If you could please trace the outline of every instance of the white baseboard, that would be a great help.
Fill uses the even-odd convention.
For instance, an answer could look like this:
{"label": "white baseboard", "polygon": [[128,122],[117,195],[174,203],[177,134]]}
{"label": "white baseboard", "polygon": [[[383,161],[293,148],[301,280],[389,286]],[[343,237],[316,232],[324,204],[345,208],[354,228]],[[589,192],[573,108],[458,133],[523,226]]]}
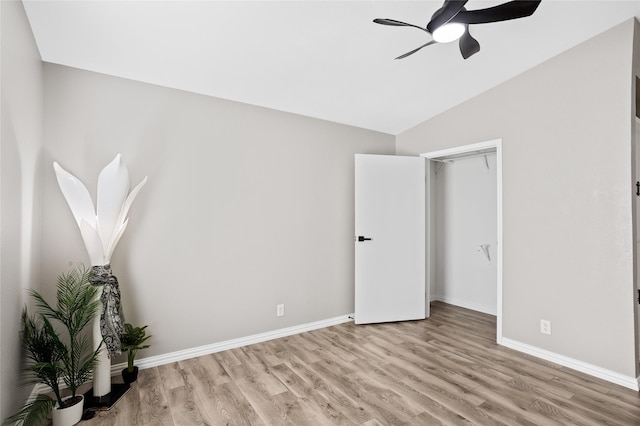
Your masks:
{"label": "white baseboard", "polygon": [[552,352],[530,345],[503,337],[501,343],[504,346],[566,367],[607,381],[636,391],[640,391],[640,377],[635,378],[632,376],[628,376],[571,358]]}
{"label": "white baseboard", "polygon": [[487,314],[495,316],[497,315],[496,309],[468,302],[460,299],[443,296],[433,296],[429,301],[440,301],[452,305],[468,309]]}
{"label": "white baseboard", "polygon": [[[174,352],[150,357],[137,360],[136,365],[141,369],[149,368],[174,362],[223,351],[301,333],[353,321],[353,314],[346,315],[290,327],[230,340]],[[122,363],[111,367],[112,374],[119,374],[122,369],[126,367],[126,363]]]}

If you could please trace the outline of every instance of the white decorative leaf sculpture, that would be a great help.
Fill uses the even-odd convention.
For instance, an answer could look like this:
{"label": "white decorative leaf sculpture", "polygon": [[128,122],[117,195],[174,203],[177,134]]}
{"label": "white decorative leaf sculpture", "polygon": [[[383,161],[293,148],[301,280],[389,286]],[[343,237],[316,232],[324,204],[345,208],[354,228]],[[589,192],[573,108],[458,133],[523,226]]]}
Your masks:
{"label": "white decorative leaf sculpture", "polygon": [[80,224],[80,231],[92,265],[102,265],[105,257],[100,236],[96,229],[83,219]]}
{"label": "white decorative leaf sculpture", "polygon": [[109,264],[112,255],[117,244],[125,230],[128,222],[127,215],[133,201],[142,187],[148,181],[146,177],[128,194],[130,184],[128,171],[119,153],[100,173],[98,178],[97,199],[97,211],[94,207],[89,193],[84,184],[71,174],[54,162],[54,168],[59,185],[77,223],[87,250],[92,266],[99,266]]}
{"label": "white decorative leaf sculpture", "polygon": [[90,195],[84,184],[57,164],[55,161],[53,164],[59,186],[70,208],[79,227],[82,219],[88,222],[90,225],[95,226],[96,215]]}
{"label": "white decorative leaf sculpture", "polygon": [[123,205],[119,217],[118,215],[117,223],[123,223],[133,202],[141,188],[145,185],[147,181],[147,177],[145,177],[131,192],[126,199]]}
{"label": "white decorative leaf sculpture", "polygon": [[124,232],[126,228],[128,223],[128,218],[115,231],[110,242],[109,242],[107,251],[105,254],[105,258],[110,259],[116,246]]}
{"label": "white decorative leaf sculpture", "polygon": [[108,251],[108,245],[111,239],[113,231],[116,229],[116,224],[129,189],[129,176],[127,168],[122,163],[120,154],[119,154],[99,173],[97,188],[97,218],[98,230],[102,241],[104,254]]}

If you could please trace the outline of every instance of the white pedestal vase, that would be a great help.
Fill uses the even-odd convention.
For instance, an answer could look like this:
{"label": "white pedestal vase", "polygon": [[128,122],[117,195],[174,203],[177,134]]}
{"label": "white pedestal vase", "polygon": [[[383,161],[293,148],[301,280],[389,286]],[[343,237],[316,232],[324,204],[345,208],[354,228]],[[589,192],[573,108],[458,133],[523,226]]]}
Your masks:
{"label": "white pedestal vase", "polygon": [[99,354],[98,361],[94,368],[94,376],[93,397],[103,397],[111,392],[111,371],[110,354],[120,354],[120,335],[123,330],[124,321],[122,316],[118,280],[112,273],[110,264],[100,266],[92,266],[89,279],[91,284],[100,288],[99,295],[102,306],[100,313],[93,322],[93,342],[95,351],[102,343],[102,349]]}
{"label": "white pedestal vase", "polygon": [[53,426],[71,426],[77,424],[82,419],[84,404],[84,400],[82,396],[78,396],[80,399],[80,401],[72,406],[64,408],[60,408],[56,405],[52,411],[52,418]]}
{"label": "white pedestal vase", "polygon": [[[103,397],[111,392],[111,360],[110,360],[108,351],[103,345],[93,371],[93,396],[99,398]],[[93,350],[95,351],[100,345],[102,341],[102,336],[100,328],[100,317],[102,313],[102,309],[93,321]]]}

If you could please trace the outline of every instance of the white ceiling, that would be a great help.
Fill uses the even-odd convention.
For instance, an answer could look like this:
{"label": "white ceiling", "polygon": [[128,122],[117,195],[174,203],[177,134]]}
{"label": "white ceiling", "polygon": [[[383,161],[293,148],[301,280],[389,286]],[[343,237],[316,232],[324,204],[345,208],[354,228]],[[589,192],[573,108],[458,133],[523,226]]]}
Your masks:
{"label": "white ceiling", "polygon": [[[392,59],[428,41],[428,35],[416,29],[383,26],[372,23],[373,18],[389,18],[424,25],[443,1],[149,1],[96,1],[23,0],[43,61],[54,63],[299,114],[393,134],[397,134],[518,74],[561,52],[638,14],[640,10],[640,0],[613,1],[543,0],[535,14],[528,18],[498,23],[471,26],[471,32],[481,45],[481,52],[463,61],[456,43],[432,45],[403,60]],[[471,10],[496,5],[505,1],[470,0],[466,7]]]}

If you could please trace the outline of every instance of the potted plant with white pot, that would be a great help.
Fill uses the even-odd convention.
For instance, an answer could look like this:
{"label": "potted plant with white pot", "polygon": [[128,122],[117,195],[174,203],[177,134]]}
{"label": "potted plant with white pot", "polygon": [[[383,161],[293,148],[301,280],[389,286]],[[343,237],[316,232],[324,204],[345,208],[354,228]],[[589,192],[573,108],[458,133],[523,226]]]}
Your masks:
{"label": "potted plant with white pot", "polygon": [[[83,412],[83,395],[77,393],[78,387],[91,379],[92,371],[101,347],[93,352],[90,336],[83,331],[98,313],[102,303],[97,296],[98,288],[89,283],[89,271],[83,265],[59,276],[57,282],[56,306],[48,303],[40,293],[34,290],[28,291],[34,299],[34,304],[37,311],[34,315],[29,315],[26,308],[22,311],[21,322],[21,336],[28,360],[25,369],[30,383],[44,384],[50,388],[54,397],[41,393],[26,403],[20,411],[4,421],[8,424],[40,425],[46,422],[51,412],[54,426],[69,426],[80,422]],[[71,394],[67,397],[62,397],[61,382]]]}

